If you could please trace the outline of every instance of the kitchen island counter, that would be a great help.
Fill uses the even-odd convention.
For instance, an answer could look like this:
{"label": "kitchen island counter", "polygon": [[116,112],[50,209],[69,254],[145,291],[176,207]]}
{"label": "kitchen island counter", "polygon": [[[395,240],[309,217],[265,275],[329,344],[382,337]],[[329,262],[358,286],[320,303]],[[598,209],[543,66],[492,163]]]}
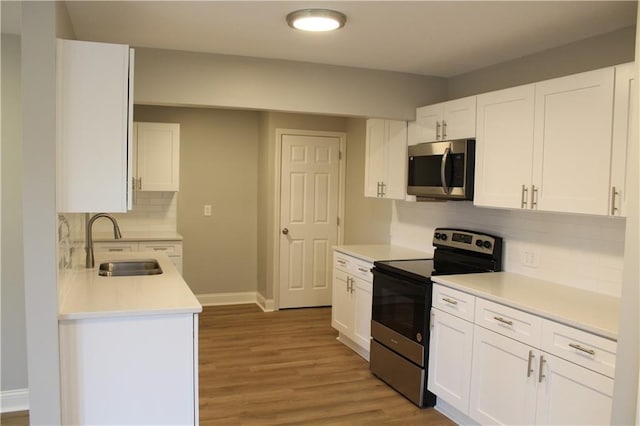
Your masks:
{"label": "kitchen island counter", "polygon": [[[59,320],[167,314],[190,313],[199,313],[203,308],[169,258],[165,254],[154,252],[130,252],[128,253],[95,253],[95,267],[89,270],[83,266],[61,272],[59,291]],[[103,277],[98,275],[98,268],[101,262],[117,260],[134,260],[137,259],[156,259],[164,273],[158,275]]]}

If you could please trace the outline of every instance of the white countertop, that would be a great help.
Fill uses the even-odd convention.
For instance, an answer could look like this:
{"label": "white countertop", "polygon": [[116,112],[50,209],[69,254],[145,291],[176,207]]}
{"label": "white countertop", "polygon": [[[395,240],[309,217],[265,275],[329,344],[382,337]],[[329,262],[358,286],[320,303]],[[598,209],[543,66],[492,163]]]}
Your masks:
{"label": "white countertop", "polygon": [[617,341],[620,303],[620,299],[613,297],[507,272],[433,276],[433,281],[482,298],[500,303],[552,320]]}
{"label": "white countertop", "polygon": [[176,232],[140,231],[136,231],[132,232],[123,230],[121,239],[115,240],[113,232],[95,232],[93,235],[93,241],[100,242],[110,241],[111,242],[147,241],[183,241],[183,236]]}
{"label": "white countertop", "polygon": [[[129,253],[95,253],[95,268],[91,269],[79,267],[66,272],[60,281],[59,296],[59,320],[113,317],[202,312],[202,307],[169,258],[165,254],[154,252],[131,252]],[[118,277],[102,277],[98,275],[98,267],[101,262],[122,259],[157,259],[164,273],[157,275]]]}
{"label": "white countertop", "polygon": [[433,257],[433,252],[425,252],[399,246],[387,245],[342,245],[338,246],[334,246],[334,250],[338,251],[345,254],[353,256],[366,261],[372,262],[382,260],[426,259],[429,259]]}

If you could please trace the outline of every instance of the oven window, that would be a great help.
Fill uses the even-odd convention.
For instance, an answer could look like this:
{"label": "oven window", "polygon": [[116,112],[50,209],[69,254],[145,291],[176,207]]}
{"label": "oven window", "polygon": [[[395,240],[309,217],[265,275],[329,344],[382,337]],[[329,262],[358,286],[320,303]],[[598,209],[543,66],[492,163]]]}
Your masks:
{"label": "oven window", "polygon": [[417,335],[425,336],[425,321],[428,286],[423,283],[393,276],[374,270],[372,319],[394,331],[418,343],[424,343],[417,340]]}

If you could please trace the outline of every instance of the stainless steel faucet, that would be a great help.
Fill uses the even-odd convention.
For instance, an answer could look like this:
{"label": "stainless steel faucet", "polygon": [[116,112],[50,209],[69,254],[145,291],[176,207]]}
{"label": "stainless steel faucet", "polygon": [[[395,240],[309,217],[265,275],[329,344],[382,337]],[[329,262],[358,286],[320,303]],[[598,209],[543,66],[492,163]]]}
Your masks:
{"label": "stainless steel faucet", "polygon": [[87,221],[86,230],[86,268],[92,268],[95,266],[94,261],[92,230],[93,223],[98,219],[102,217],[109,219],[112,223],[114,227],[114,239],[121,239],[122,237],[118,224],[115,218],[108,214],[104,213],[97,213]]}

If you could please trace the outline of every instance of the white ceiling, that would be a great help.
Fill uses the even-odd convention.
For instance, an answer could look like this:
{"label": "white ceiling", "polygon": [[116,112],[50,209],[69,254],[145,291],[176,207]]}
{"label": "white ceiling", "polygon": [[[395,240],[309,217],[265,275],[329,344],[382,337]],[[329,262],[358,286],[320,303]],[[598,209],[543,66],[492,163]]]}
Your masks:
{"label": "white ceiling", "polygon": [[[77,39],[122,43],[138,46],[301,61],[448,77],[636,24],[636,1],[576,1],[344,1],[324,2],[292,1],[67,1],[67,8]],[[347,14],[347,26],[334,33],[305,33],[290,29],[284,20],[289,11],[311,7],[333,8]],[[6,20],[3,6],[3,29]]]}

